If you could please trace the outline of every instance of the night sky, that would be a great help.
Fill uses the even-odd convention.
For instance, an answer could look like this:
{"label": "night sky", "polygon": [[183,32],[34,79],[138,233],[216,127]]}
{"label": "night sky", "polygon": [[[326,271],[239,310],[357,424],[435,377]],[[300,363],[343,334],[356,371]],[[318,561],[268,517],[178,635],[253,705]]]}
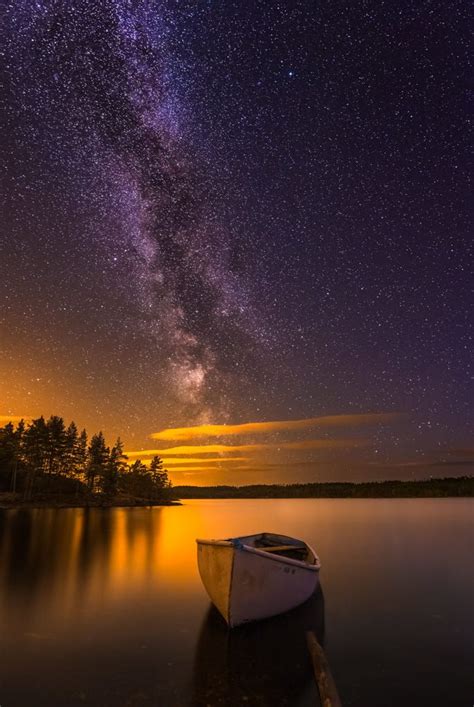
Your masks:
{"label": "night sky", "polygon": [[[472,474],[472,409],[469,161],[470,5],[466,2],[303,1],[133,0],[16,0],[3,3],[0,35],[1,105],[1,308],[0,418],[60,414],[93,432],[101,428],[111,443],[119,433],[130,451],[162,449],[175,483],[238,483],[403,478]],[[284,422],[223,429],[215,425]],[[204,431],[181,429],[206,424]]]}

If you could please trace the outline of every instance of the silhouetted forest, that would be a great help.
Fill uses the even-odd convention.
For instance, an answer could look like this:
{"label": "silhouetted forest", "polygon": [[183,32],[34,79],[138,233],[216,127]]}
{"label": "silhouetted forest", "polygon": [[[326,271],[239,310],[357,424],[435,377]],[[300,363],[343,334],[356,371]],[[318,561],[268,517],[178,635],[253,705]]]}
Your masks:
{"label": "silhouetted forest", "polygon": [[43,416],[26,424],[23,420],[15,427],[11,422],[0,429],[0,491],[10,493],[12,498],[6,500],[29,502],[34,501],[94,504],[120,503],[132,505],[136,503],[166,501],[170,499],[171,484],[160,456],[155,456],[147,467],[140,459],[129,464],[120,438],[110,448],[107,444],[101,431],[89,438],[85,429],[80,432],[73,421],[67,427],[62,417],[52,416],[47,420]]}
{"label": "silhouetted forest", "polygon": [[189,498],[389,498],[412,497],[474,497],[474,477],[432,478],[426,480],[410,481],[388,480],[390,481],[356,483],[344,482],[311,483],[303,484],[277,485],[219,486],[198,487],[194,486],[176,486],[173,490],[177,497],[182,499]]}

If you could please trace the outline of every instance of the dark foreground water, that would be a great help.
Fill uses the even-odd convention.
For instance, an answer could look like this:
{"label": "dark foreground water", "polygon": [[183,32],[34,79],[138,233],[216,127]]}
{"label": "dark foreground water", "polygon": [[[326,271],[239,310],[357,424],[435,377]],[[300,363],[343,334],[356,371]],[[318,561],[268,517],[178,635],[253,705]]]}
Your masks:
{"label": "dark foreground water", "polygon": [[[367,707],[413,705],[470,707],[474,702],[473,668],[474,664],[474,501],[467,499],[366,500],[265,500],[187,501],[183,507],[98,510],[25,510],[0,512],[0,707],[78,707],[130,707],[190,705],[318,705],[318,700],[305,644],[305,630],[314,629],[324,646],[344,705]],[[320,554],[322,591],[303,607],[284,616],[228,632],[221,618],[212,611],[197,574],[195,537],[224,537],[267,530],[300,537],[310,542]]]}

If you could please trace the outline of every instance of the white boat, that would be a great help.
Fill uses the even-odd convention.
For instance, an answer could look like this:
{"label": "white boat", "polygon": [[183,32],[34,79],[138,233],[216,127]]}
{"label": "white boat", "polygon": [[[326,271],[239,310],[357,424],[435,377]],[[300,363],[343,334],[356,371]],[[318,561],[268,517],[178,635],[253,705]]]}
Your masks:
{"label": "white boat", "polygon": [[319,579],[320,561],[314,550],[302,541],[291,537],[269,533],[219,540],[197,539],[198,565],[201,578],[211,600],[230,627],[276,615],[287,611],[305,602],[315,592]]}

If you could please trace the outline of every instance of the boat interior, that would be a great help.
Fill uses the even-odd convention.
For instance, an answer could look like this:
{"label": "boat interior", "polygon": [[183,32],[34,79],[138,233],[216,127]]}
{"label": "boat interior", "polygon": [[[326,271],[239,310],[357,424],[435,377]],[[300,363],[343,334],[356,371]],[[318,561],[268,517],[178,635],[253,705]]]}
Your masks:
{"label": "boat interior", "polygon": [[312,564],[316,562],[314,555],[305,543],[294,538],[270,533],[262,533],[255,535],[238,538],[243,544],[275,555],[282,556]]}

